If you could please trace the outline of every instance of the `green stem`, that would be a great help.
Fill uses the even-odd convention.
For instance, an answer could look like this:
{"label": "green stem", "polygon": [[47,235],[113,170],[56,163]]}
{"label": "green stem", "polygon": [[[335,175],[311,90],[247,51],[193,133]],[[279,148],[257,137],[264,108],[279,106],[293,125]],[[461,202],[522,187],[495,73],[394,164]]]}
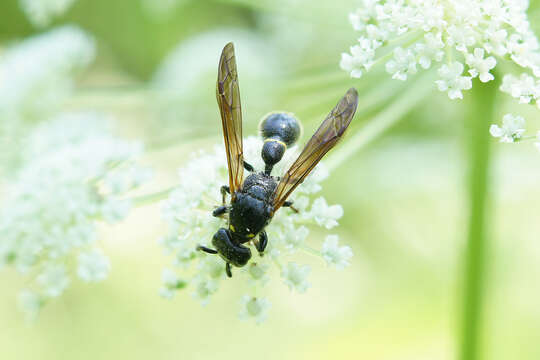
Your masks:
{"label": "green stem", "polygon": [[315,256],[319,258],[323,257],[322,256],[321,252],[315,249],[314,249],[307,245],[304,245],[300,248],[311,255]]}
{"label": "green stem", "polygon": [[480,358],[480,351],[484,285],[487,242],[486,237],[486,215],[489,186],[488,178],[490,154],[489,149],[491,139],[489,133],[489,125],[493,118],[498,86],[497,81],[492,81],[486,84],[482,84],[476,81],[472,94],[472,102],[469,113],[466,119],[468,126],[467,130],[468,154],[470,162],[468,171],[469,203],[469,220],[467,236],[467,242],[464,257],[464,267],[465,273],[463,295],[459,360],[476,360]]}
{"label": "green stem", "polygon": [[175,188],[176,187],[171,187],[164,190],[154,193],[140,196],[132,198],[131,200],[134,206],[136,207],[148,205],[162,200],[166,199]]}
{"label": "green stem", "polygon": [[345,143],[336,151],[331,155],[326,163],[330,171],[338,167],[363,147],[375,139],[401,119],[423,99],[434,90],[432,73],[429,73],[424,75],[409,87],[404,95],[400,97],[388,107],[378,114],[359,130],[355,133],[349,136]]}

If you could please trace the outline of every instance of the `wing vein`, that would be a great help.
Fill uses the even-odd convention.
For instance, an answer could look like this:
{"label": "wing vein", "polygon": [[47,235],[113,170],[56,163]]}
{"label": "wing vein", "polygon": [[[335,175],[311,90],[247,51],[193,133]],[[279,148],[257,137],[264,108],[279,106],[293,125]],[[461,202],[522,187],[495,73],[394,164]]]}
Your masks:
{"label": "wing vein", "polygon": [[355,89],[351,87],[325,119],[305,146],[300,155],[281,179],[274,192],[273,205],[275,211],[280,208],[296,187],[302,183],[328,151],[332,149],[342,137],[345,131],[348,127],[354,116],[358,101],[358,95]]}
{"label": "wing vein", "polygon": [[242,131],[242,119],[240,97],[234,48],[233,43],[228,43],[224,48],[221,55],[218,70],[218,76],[216,88],[216,95],[221,115],[224,139],[228,165],[229,181],[229,185],[233,201],[234,201],[236,192],[241,188],[243,177],[243,154]]}

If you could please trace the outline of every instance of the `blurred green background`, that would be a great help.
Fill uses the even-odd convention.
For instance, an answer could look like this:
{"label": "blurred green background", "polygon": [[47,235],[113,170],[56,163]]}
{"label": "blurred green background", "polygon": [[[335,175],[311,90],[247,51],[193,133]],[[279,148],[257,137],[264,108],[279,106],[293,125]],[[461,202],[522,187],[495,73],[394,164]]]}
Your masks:
{"label": "blurred green background", "polygon": [[[157,296],[162,267],[168,262],[156,241],[165,231],[158,204],[135,209],[122,225],[101,227],[101,241],[113,263],[109,279],[93,286],[74,282],[65,295],[47,306],[36,323],[28,323],[16,309],[16,295],[22,284],[21,277],[11,269],[0,272],[0,359],[259,359],[324,359],[439,360],[457,357],[462,303],[463,256],[468,218],[466,174],[468,159],[466,144],[470,127],[465,116],[471,101],[451,101],[432,85],[422,100],[400,108],[400,123],[334,170],[323,191],[329,202],[342,204],[345,214],[338,229],[343,241],[354,249],[353,265],[342,272],[331,271],[315,259],[306,259],[313,267],[310,290],[301,296],[276,283],[269,290],[273,304],[268,321],[261,326],[239,321],[236,316],[238,291],[233,280],[203,308],[185,291],[170,302]],[[357,81],[338,68],[340,54],[356,40],[346,15],[360,5],[358,1],[250,0],[77,0],[67,13],[50,26],[73,22],[95,36],[98,46],[97,60],[78,80],[76,95],[65,105],[66,109],[97,109],[113,113],[118,120],[118,133],[127,138],[142,138],[149,149],[144,161],[155,168],[156,178],[141,191],[145,194],[175,185],[177,169],[191,151],[221,142],[221,130],[214,94],[217,62],[222,46],[230,40],[236,44],[244,117],[244,134],[255,134],[258,121],[267,111],[281,109],[295,112],[304,123],[304,141],[349,86],[356,86],[360,94],[359,110],[350,133],[354,133],[412,91],[413,82],[393,82],[381,67]],[[537,238],[540,231],[540,154],[531,146],[501,146],[492,141],[493,159],[487,225],[487,266],[481,339],[484,359],[540,359],[540,318],[540,245]],[[28,23],[16,0],[3,0],[0,6],[0,44],[5,45],[41,31]],[[500,94],[496,102],[496,120],[516,104]],[[537,14],[538,1],[531,3],[531,14]],[[533,26],[539,27],[538,16],[530,18]]]}

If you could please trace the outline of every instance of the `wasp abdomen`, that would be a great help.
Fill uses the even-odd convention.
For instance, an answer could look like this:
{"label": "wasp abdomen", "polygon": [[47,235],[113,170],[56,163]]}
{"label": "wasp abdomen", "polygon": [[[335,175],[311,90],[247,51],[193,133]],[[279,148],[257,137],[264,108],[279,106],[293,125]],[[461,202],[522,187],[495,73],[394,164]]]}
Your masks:
{"label": "wasp abdomen", "polygon": [[262,138],[265,139],[275,139],[281,141],[287,146],[294,144],[299,138],[301,131],[300,123],[293,114],[284,112],[273,112],[264,117],[259,126]]}
{"label": "wasp abdomen", "polygon": [[284,154],[287,147],[285,143],[279,140],[271,138],[272,139],[266,139],[263,146],[261,153],[262,158],[267,166],[272,166],[279,162],[282,158]]}
{"label": "wasp abdomen", "polygon": [[281,160],[288,146],[294,144],[300,136],[301,130],[300,123],[292,114],[283,112],[276,112],[268,115],[261,121],[260,126],[261,137],[265,140],[261,153],[263,159],[266,165],[266,173],[270,174],[273,166]]}

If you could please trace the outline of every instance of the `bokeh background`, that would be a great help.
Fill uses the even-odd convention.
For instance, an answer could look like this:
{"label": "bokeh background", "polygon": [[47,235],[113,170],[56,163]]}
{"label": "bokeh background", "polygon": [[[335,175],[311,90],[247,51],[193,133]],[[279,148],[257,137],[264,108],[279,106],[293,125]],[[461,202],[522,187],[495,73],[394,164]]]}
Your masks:
{"label": "bokeh background", "polygon": [[[350,131],[354,133],[389,109],[399,112],[399,122],[343,162],[325,183],[324,194],[330,202],[341,204],[346,212],[338,229],[343,242],[351,246],[355,254],[352,266],[341,272],[330,270],[319,259],[304,259],[312,265],[311,287],[306,294],[298,295],[276,282],[269,287],[273,305],[268,320],[260,326],[236,318],[239,287],[232,281],[203,308],[185,291],[170,302],[158,296],[162,268],[169,262],[156,242],[165,230],[158,203],[134,209],[123,223],[114,226],[100,225],[100,242],[113,263],[108,280],[91,285],[74,282],[63,296],[46,306],[36,322],[28,322],[17,309],[17,293],[26,281],[12,269],[0,271],[0,359],[319,359],[444,360],[457,357],[461,329],[463,261],[469,212],[466,179],[469,159],[467,111],[471,100],[451,101],[431,84],[418,100],[402,100],[419,90],[409,82],[392,81],[381,67],[357,81],[338,68],[340,54],[356,39],[346,15],[360,5],[357,0],[322,1],[286,0],[79,0],[47,28],[66,23],[75,24],[94,35],[98,46],[97,60],[77,80],[76,92],[63,107],[67,109],[96,109],[115,115],[116,134],[145,141],[147,152],[143,161],[155,169],[155,177],[139,193],[150,193],[175,185],[178,170],[190,152],[221,142],[221,127],[214,95],[217,61],[223,44],[235,41],[244,114],[244,134],[255,134],[258,120],[270,110],[280,109],[295,112],[304,124],[304,142],[348,87],[356,85],[360,94],[359,111]],[[487,223],[487,268],[484,280],[484,311],[481,329],[482,359],[540,359],[540,315],[540,220],[540,152],[528,145],[503,146],[493,140]],[[0,5],[0,48],[46,30],[31,25],[15,0],[3,0]],[[502,94],[496,102],[498,118],[516,104]],[[539,1],[533,1],[529,10],[532,26],[540,31]],[[539,117],[530,109],[529,118]]]}

